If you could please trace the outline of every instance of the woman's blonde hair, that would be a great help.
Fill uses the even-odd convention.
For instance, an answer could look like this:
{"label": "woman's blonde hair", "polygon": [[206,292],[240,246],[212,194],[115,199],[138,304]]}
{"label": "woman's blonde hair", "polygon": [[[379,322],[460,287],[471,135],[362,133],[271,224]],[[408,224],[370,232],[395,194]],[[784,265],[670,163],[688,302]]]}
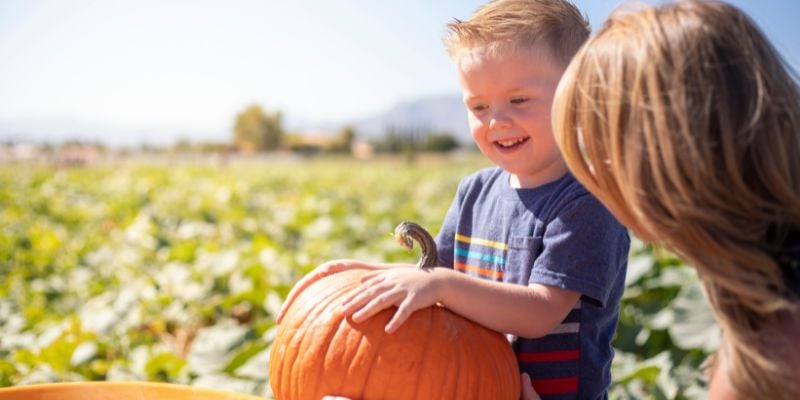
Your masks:
{"label": "woman's blonde hair", "polygon": [[587,20],[571,2],[564,0],[494,0],[482,6],[466,21],[457,20],[447,25],[447,33],[443,40],[446,49],[452,59],[458,60],[463,52],[480,47],[492,53],[501,51],[525,49],[537,45],[544,45],[554,59],[566,65],[589,36],[590,28]]}
{"label": "woman's blonde hair", "polygon": [[[789,368],[787,358],[764,348],[780,338],[766,338],[765,327],[800,325],[785,322],[797,318],[797,296],[790,294],[776,256],[788,234],[800,230],[800,95],[796,78],[764,35],[746,15],[731,5],[710,1],[685,1],[674,4],[615,13],[578,53],[563,76],[554,101],[553,122],[557,142],[572,173],[633,231],[676,252],[696,267],[731,349],[730,380],[739,393],[756,398],[795,398],[800,391],[800,380],[795,376],[799,365]],[[784,341],[794,346],[795,337],[785,334]]]}

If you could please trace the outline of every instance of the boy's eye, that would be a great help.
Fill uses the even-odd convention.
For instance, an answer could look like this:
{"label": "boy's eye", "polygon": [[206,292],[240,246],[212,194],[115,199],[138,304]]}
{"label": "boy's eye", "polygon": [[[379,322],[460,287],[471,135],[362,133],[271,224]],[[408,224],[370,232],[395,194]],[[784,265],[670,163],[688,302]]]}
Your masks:
{"label": "boy's eye", "polygon": [[528,101],[530,99],[528,98],[512,98],[510,102],[511,102],[511,104],[517,105],[522,104]]}
{"label": "boy's eye", "polygon": [[486,105],[481,104],[477,104],[477,105],[470,106],[470,110],[474,112],[477,112],[482,111],[488,108]]}

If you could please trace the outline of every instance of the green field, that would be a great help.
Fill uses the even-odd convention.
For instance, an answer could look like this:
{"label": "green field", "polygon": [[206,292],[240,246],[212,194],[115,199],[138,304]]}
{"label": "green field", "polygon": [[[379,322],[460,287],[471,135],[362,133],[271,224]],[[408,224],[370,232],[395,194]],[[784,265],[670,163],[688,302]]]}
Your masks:
{"label": "green field", "polygon": [[[456,158],[419,158],[412,165],[403,159],[384,159],[365,162],[347,159],[232,160],[226,163],[161,160],[157,162],[121,161],[83,168],[61,169],[35,164],[0,165],[0,356],[0,386],[59,381],[102,380],[144,380],[174,382],[269,396],[268,351],[275,329],[273,317],[294,282],[318,264],[334,257],[414,262],[417,258],[397,245],[389,234],[400,220],[415,220],[435,232],[454,194],[459,178],[487,163],[474,156]],[[616,347],[612,398],[682,399],[704,397],[699,363],[717,346],[718,334],[696,283],[695,273],[665,252],[656,250],[634,240]]]}

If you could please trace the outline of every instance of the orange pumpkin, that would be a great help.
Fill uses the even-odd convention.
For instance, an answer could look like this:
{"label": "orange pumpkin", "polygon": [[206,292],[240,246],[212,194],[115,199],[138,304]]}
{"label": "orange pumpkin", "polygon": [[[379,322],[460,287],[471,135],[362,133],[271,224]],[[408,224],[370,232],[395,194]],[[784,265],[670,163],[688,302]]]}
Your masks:
{"label": "orange pumpkin", "polygon": [[328,276],[312,284],[297,297],[282,320],[271,350],[269,370],[271,386],[276,400],[318,400],[325,395],[337,395],[355,399],[519,399],[520,389],[518,365],[510,345],[504,336],[458,315],[442,307],[436,306],[416,311],[395,333],[386,334],[383,329],[397,309],[392,307],[361,323],[355,323],[338,310],[342,298],[352,289],[358,286],[365,270],[350,270]]}

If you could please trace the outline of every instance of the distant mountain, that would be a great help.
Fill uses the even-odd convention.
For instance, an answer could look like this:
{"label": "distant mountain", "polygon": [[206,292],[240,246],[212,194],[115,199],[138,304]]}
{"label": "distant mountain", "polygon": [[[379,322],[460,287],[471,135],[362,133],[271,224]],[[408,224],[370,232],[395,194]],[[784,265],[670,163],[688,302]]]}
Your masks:
{"label": "distant mountain", "polygon": [[452,134],[463,143],[469,143],[471,139],[467,119],[467,114],[460,95],[441,95],[443,96],[428,97],[402,102],[381,113],[363,118],[353,123],[354,128],[359,136],[363,138],[374,138],[382,136],[388,131],[393,129],[397,131],[420,130],[424,132],[439,132]]}

